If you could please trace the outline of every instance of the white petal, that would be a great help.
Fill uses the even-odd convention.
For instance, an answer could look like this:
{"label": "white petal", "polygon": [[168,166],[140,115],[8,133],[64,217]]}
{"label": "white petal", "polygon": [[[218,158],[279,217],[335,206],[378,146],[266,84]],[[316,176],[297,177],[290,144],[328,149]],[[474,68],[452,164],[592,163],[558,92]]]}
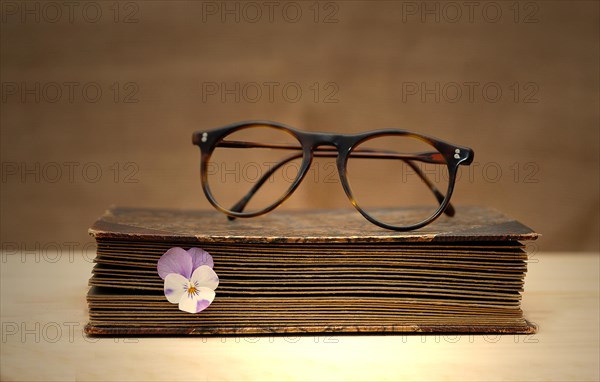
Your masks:
{"label": "white petal", "polygon": [[192,284],[196,283],[200,287],[206,287],[215,290],[219,283],[219,279],[217,275],[211,267],[204,265],[196,269],[193,273],[191,279]]}
{"label": "white petal", "polygon": [[181,275],[177,273],[170,273],[165,277],[164,288],[164,293],[168,301],[175,304],[181,300],[182,296],[187,289],[189,282],[186,278]]}
{"label": "white petal", "polygon": [[211,304],[215,297],[215,292],[209,288],[203,287],[199,287],[197,293],[192,295],[184,294],[179,302],[179,309],[186,312],[191,313],[197,313],[207,308]]}

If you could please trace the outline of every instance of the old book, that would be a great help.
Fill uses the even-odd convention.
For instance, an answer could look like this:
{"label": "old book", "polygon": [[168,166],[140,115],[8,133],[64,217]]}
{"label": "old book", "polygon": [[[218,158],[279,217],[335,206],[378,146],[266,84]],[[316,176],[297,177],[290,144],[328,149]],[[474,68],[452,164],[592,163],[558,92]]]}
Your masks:
{"label": "old book", "polygon": [[[493,209],[480,207],[459,207],[454,218],[443,217],[417,231],[399,232],[382,229],[369,223],[353,210],[307,211],[276,211],[261,217],[231,221],[219,212],[157,209],[111,208],[88,230],[97,242],[97,253],[88,295],[90,321],[86,328],[87,333],[97,335],[203,335],[344,332],[429,332],[532,333],[536,328],[525,319],[520,305],[527,266],[525,242],[539,237],[531,229]],[[205,310],[196,314],[185,313],[167,301],[163,292],[163,281],[157,273],[157,260],[171,247],[202,248],[212,255],[220,281],[214,302]],[[415,213],[415,209],[388,210],[403,217]]]}

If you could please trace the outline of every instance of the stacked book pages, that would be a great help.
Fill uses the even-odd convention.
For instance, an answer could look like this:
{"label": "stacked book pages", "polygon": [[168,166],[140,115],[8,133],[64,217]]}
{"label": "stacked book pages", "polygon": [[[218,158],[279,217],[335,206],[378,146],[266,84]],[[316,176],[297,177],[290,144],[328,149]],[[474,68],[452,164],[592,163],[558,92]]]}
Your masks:
{"label": "stacked book pages", "polygon": [[[217,211],[198,211],[115,208],[108,211],[88,231],[97,240],[97,254],[87,298],[90,319],[85,332],[94,335],[205,335],[344,332],[427,332],[532,333],[536,328],[526,320],[520,307],[527,265],[525,241],[537,239],[538,233],[492,209],[477,207],[461,207],[453,218],[444,217],[417,231],[399,232],[382,229],[368,222],[354,210],[306,211],[275,211],[261,217],[230,221]],[[172,247],[199,248],[211,253],[219,283],[214,300],[205,310],[194,314],[183,311],[166,299],[163,280],[157,272],[157,261]]]}

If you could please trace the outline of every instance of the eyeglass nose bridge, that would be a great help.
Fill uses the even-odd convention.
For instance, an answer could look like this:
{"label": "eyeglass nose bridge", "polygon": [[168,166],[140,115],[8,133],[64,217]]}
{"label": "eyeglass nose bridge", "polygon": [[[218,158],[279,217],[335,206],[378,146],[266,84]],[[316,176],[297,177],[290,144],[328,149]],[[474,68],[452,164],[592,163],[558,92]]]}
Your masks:
{"label": "eyeglass nose bridge", "polygon": [[[335,136],[315,133],[304,139],[304,158],[303,165],[305,161],[307,165],[305,170],[308,171],[308,169],[312,164],[313,158],[330,158],[335,159],[338,170],[344,167],[345,157],[350,150],[352,143],[342,136]],[[340,178],[342,177],[342,173],[338,171]]]}
{"label": "eyeglass nose bridge", "polygon": [[340,135],[336,135],[320,133],[310,133],[303,137],[302,136],[303,145],[303,149],[311,154],[311,159],[315,156],[337,158],[338,163],[349,152],[356,139],[355,137]]}
{"label": "eyeglass nose bridge", "polygon": [[355,140],[354,137],[333,134],[319,133],[316,132],[312,133],[308,133],[302,137],[302,141],[304,141],[305,145],[309,147],[313,150],[323,146],[334,147],[340,150],[344,147],[348,146],[351,142]]}
{"label": "eyeglass nose bridge", "polygon": [[357,203],[353,197],[346,176],[346,160],[356,139],[355,137],[347,136],[315,133],[304,138],[304,152],[303,165],[301,171],[303,172],[299,177],[299,182],[303,179],[312,164],[314,158],[322,157],[335,159],[339,180],[344,192],[353,206],[360,211],[360,207],[358,207]]}

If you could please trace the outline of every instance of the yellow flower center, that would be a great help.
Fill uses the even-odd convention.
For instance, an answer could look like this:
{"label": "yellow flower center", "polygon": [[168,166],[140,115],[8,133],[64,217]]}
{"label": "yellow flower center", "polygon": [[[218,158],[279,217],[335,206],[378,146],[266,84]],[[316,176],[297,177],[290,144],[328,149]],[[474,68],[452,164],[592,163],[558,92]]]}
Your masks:
{"label": "yellow flower center", "polygon": [[186,291],[187,293],[190,298],[195,295],[199,294],[199,287],[197,282],[193,282],[195,283],[189,283],[186,288]]}

